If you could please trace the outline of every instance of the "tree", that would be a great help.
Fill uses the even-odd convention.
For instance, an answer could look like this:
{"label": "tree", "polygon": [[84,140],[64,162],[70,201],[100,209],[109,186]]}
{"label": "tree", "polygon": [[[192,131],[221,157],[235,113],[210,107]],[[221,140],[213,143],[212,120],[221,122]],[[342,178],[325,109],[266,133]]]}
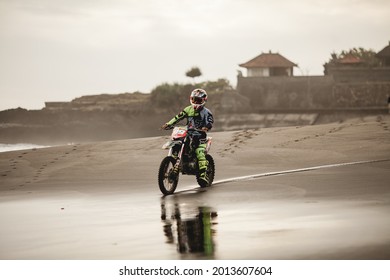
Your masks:
{"label": "tree", "polygon": [[[223,94],[227,90],[231,90],[232,87],[227,79],[222,78],[215,81],[205,81],[200,83],[194,84],[185,84],[173,83],[175,84],[164,83],[154,88],[151,92],[151,99],[152,105],[158,108],[162,108],[171,109],[177,110],[177,108],[182,106],[188,102],[189,95],[194,88],[202,88],[206,90],[209,95],[219,95]],[[217,98],[213,98],[214,100]]]}
{"label": "tree", "polygon": [[164,83],[154,88],[151,92],[151,101],[153,105],[162,108],[172,108],[175,110],[187,101],[188,101],[188,92],[190,92],[190,88],[186,85],[176,83],[172,84]]}
{"label": "tree", "polygon": [[195,77],[198,77],[202,75],[202,74],[199,68],[197,67],[193,67],[185,73],[187,77],[193,78],[194,81]]}
{"label": "tree", "polygon": [[207,81],[201,84],[200,87],[205,89],[207,92],[212,94],[215,93],[223,92],[227,90],[232,90],[233,88],[230,84],[229,80],[222,78],[219,79],[215,81]]}

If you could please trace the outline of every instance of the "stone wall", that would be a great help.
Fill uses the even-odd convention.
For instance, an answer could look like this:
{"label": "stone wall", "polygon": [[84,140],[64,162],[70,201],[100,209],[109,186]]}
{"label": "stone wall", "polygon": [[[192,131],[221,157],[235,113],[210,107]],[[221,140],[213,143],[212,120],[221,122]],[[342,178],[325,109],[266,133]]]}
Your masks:
{"label": "stone wall", "polygon": [[390,82],[368,82],[364,83],[362,82],[360,83],[338,83],[334,85],[332,93],[333,107],[336,108],[383,108],[387,106],[387,101],[390,96]]}

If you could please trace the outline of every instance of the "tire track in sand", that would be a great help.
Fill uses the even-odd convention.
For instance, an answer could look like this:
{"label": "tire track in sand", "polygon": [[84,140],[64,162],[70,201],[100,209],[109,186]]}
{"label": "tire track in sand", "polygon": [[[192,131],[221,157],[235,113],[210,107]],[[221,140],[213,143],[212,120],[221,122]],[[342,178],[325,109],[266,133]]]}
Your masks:
{"label": "tire track in sand", "polygon": [[367,160],[352,162],[339,163],[331,164],[316,166],[302,168],[270,172],[262,173],[231,178],[219,180],[213,182],[212,186],[224,184],[234,182],[251,180],[260,178],[265,177],[283,175],[295,173],[305,172],[322,169],[328,168],[332,168],[345,166],[362,164],[366,164],[382,162],[390,161],[390,159],[381,159],[377,160]]}

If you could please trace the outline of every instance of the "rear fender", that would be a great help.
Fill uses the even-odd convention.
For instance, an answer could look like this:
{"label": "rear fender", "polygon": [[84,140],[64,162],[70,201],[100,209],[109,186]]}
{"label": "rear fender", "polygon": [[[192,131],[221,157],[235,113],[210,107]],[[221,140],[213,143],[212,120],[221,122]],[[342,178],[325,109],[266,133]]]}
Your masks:
{"label": "rear fender", "polygon": [[208,153],[211,147],[212,139],[212,137],[208,137],[207,139],[206,146],[206,150],[205,148],[206,153]]}

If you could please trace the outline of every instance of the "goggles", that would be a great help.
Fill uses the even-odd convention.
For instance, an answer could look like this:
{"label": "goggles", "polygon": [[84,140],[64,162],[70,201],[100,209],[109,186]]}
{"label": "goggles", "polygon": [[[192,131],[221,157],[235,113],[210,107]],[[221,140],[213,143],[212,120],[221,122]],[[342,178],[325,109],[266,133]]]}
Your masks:
{"label": "goggles", "polygon": [[202,105],[200,104],[204,104],[204,100],[203,98],[194,96],[194,97],[191,98],[192,102],[192,103]]}

